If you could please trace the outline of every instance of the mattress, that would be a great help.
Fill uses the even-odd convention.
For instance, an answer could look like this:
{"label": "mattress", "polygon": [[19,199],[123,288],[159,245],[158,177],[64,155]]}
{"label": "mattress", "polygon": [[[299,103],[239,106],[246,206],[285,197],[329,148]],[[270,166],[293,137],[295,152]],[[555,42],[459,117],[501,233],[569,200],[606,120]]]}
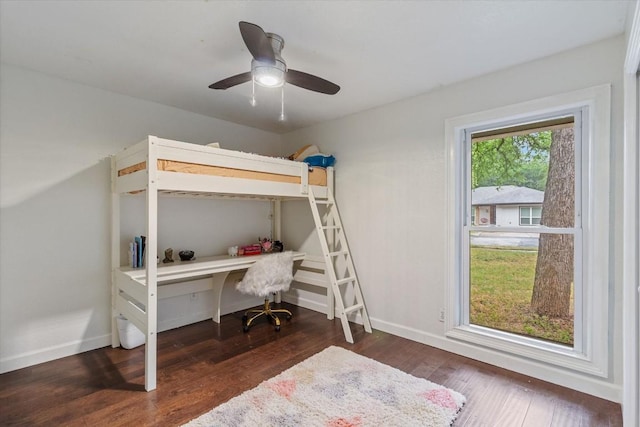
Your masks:
{"label": "mattress", "polygon": [[[158,170],[169,172],[174,172],[205,175],[209,175],[238,178],[261,180],[300,184],[302,179],[298,176],[293,176],[239,169],[230,168],[169,160],[160,159],[156,162]],[[323,186],[327,186],[327,177],[326,170],[321,168],[313,168],[308,175],[309,185]],[[146,162],[142,162],[118,171],[118,176],[122,176],[142,170],[146,170]]]}

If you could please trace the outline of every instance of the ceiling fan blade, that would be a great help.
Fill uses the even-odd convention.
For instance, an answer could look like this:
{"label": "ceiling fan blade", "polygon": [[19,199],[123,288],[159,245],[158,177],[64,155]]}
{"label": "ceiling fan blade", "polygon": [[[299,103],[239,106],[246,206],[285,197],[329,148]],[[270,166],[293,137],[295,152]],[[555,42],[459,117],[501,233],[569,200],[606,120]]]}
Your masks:
{"label": "ceiling fan blade", "polygon": [[248,49],[256,61],[263,62],[270,64],[275,64],[275,54],[272,46],[265,32],[260,26],[243,21],[242,20],[239,24],[240,31],[243,39]]}
{"label": "ceiling fan blade", "polygon": [[246,72],[244,73],[238,74],[219,81],[214,83],[209,86],[209,88],[214,89],[227,89],[234,86],[250,81],[252,77],[252,72]]}
{"label": "ceiling fan blade", "polygon": [[340,90],[340,86],[319,77],[306,73],[292,69],[288,69],[285,76],[286,82],[299,87],[317,92],[331,95],[335,94]]}

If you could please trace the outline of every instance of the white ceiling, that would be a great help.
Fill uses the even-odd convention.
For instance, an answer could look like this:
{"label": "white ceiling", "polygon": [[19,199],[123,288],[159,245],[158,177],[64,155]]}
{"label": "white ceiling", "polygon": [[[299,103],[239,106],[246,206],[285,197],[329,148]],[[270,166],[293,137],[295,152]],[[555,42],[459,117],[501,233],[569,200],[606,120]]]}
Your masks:
{"label": "white ceiling", "polygon": [[[274,132],[285,132],[424,93],[437,87],[536,59],[623,33],[630,1],[545,0],[541,1],[217,1],[0,1],[0,60],[4,63],[20,66],[103,89]],[[317,75],[340,85],[342,90],[332,97],[288,85],[285,89],[286,122],[279,122],[280,90],[257,88],[258,105],[250,107],[251,83],[246,83],[224,91],[208,89],[208,85],[223,78],[249,70],[251,57],[240,36],[237,23],[243,19],[284,37],[285,45],[282,54],[289,67]]]}

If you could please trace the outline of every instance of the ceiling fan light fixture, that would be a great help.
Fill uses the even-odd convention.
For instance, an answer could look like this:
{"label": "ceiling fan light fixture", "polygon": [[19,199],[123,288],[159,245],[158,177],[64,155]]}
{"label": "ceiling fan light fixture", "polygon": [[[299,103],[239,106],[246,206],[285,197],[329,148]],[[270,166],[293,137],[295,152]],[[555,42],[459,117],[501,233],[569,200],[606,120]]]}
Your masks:
{"label": "ceiling fan light fixture", "polygon": [[330,95],[334,95],[340,90],[340,86],[314,75],[288,68],[281,54],[284,44],[284,38],[274,33],[266,33],[260,26],[244,21],[239,21],[240,32],[247,48],[252,55],[251,70],[246,72],[229,77],[209,85],[210,89],[224,90],[248,82],[252,82],[252,92],[251,105],[255,106],[255,85],[271,88],[283,87],[285,83],[316,92]]}
{"label": "ceiling fan light fixture", "polygon": [[281,87],[285,81],[285,74],[286,68],[284,63],[278,60],[273,64],[263,63],[252,59],[252,72],[253,80],[258,84],[264,87]]}

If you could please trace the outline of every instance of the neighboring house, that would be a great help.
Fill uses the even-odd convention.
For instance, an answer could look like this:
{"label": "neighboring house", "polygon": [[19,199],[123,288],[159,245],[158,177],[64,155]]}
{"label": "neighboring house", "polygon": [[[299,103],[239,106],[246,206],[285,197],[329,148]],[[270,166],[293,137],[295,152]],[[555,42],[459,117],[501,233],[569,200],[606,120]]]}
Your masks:
{"label": "neighboring house", "polygon": [[472,225],[521,226],[527,226],[540,224],[544,192],[530,188],[508,185],[503,186],[479,187],[472,191]]}

